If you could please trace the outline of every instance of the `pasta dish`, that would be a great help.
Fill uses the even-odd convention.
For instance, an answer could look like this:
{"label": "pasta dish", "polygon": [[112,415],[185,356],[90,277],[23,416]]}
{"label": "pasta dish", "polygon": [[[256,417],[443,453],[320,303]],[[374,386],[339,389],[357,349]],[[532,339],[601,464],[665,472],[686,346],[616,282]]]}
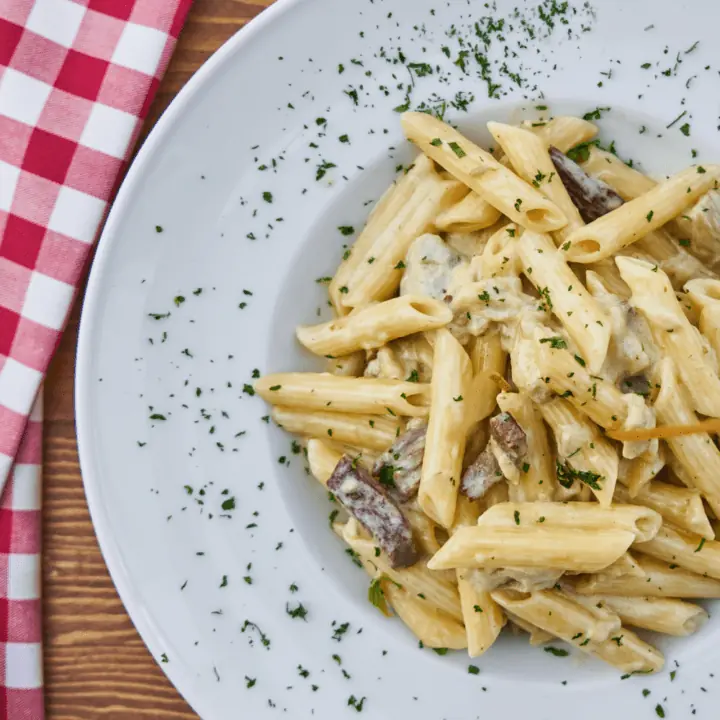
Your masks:
{"label": "pasta dish", "polygon": [[488,122],[496,147],[489,152],[428,113],[406,112],[401,117],[403,132],[421,153],[381,198],[327,286],[335,319],[297,328],[298,342],[327,363],[325,372],[285,372],[263,376],[255,385],[279,426],[302,437],[309,469],[335,502],[330,524],[370,576],[369,599],[386,615],[396,614],[427,648],[466,649],[472,658],[487,652],[506,624],[529,634],[533,646],[557,638],[628,673],[658,671],[664,656],[631,627],[684,637],[701,627],[708,614],[694,599],[720,597],[720,543],[714,539],[720,512],[720,454],[714,436],[720,429],[720,281],[713,268],[720,245],[720,166],[696,165],[657,183],[595,144],[596,126],[573,116],[517,126]]}

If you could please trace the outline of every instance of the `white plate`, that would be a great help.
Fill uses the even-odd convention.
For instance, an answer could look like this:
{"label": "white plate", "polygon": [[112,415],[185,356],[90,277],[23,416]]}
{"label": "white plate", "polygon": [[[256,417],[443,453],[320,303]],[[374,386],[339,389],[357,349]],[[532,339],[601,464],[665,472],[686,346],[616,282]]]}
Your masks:
{"label": "white plate", "polygon": [[[411,108],[436,93],[451,101],[459,91],[477,96],[467,113],[448,106],[448,117],[481,138],[484,120],[541,115],[533,106],[548,105],[554,114],[612,107],[601,123],[604,138],[652,172],[674,171],[690,163],[692,147],[703,161],[720,158],[717,136],[717,34],[720,12],[712,0],[690,2],[608,1],[559,13],[545,1],[541,18],[536,4],[499,1],[491,12],[480,2],[287,0],[271,8],[217,53],[180,94],[143,147],[113,207],[92,271],[81,324],[76,398],[81,459],[88,499],[102,549],[119,592],[143,638],[167,674],[203,718],[334,718],[357,712],[348,700],[365,698],[362,711],[374,718],[464,719],[499,716],[590,720],[654,718],[659,704],[668,718],[715,717],[713,672],[720,673],[720,620],[715,619],[695,638],[664,641],[668,668],[657,676],[620,680],[620,672],[584,658],[556,658],[518,638],[505,637],[485,656],[471,662],[464,654],[423,651],[399,622],[385,620],[366,600],[367,578],[350,561],[328,527],[328,502],[291,449],[290,438],[260,419],[268,411],[259,399],[242,392],[254,372],[313,366],[293,341],[293,328],[326,306],[324,288],[314,280],[333,273],[347,241],[337,226],[360,227],[369,207],[412,153],[402,138],[394,107],[402,104],[411,72],[404,63],[430,63],[433,74],[413,69]],[[471,47],[483,43],[472,25],[488,13],[505,27],[491,31],[490,74],[501,86],[501,98],[490,100]],[[305,622],[286,613],[300,602],[309,611]],[[335,164],[317,181],[316,172],[323,162]],[[469,664],[480,666],[480,675],[468,674]],[[684,110],[682,121],[665,129]],[[346,622],[347,633],[332,636]]]}

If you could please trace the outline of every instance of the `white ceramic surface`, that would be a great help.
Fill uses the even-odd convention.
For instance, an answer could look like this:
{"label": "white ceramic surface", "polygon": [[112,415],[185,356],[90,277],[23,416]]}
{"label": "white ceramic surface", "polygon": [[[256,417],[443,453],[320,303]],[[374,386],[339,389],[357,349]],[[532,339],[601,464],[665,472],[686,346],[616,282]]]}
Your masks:
{"label": "white ceramic surface", "polygon": [[[590,720],[655,718],[661,708],[667,718],[716,718],[720,648],[720,620],[714,618],[697,637],[662,641],[668,665],[660,675],[620,679],[620,672],[583,657],[555,657],[519,638],[505,637],[485,656],[471,661],[463,652],[440,656],[419,646],[399,622],[386,620],[366,601],[367,579],[351,562],[327,525],[331,508],[284,433],[261,419],[269,410],[242,387],[260,372],[314,366],[293,340],[293,327],[325,313],[325,287],[315,279],[332,274],[348,240],[337,227],[360,228],[369,207],[413,154],[402,138],[395,108],[404,104],[410,86],[409,107],[447,103],[447,117],[485,141],[484,121],[613,108],[602,113],[602,137],[652,173],[670,172],[691,163],[691,148],[702,161],[719,161],[716,38],[720,9],[712,0],[574,3],[498,2],[490,8],[482,2],[414,0],[281,0],[230,41],[190,82],[155,128],[129,173],[105,228],[86,296],[78,350],[77,422],[84,482],[97,533],[119,593],[146,643],[169,677],[205,720],[344,717],[362,710],[366,717],[465,720],[487,717]],[[477,51],[490,58],[485,77],[480,77]],[[287,614],[301,603],[308,613],[305,619]],[[487,78],[500,86],[489,99]]]}

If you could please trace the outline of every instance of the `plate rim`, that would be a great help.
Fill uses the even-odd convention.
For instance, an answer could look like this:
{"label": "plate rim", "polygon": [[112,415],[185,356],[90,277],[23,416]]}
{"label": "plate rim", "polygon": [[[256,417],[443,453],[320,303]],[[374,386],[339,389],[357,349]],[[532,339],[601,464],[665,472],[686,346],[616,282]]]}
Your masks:
{"label": "plate rim", "polygon": [[80,474],[93,529],[106,567],[125,611],[155,663],[165,675],[172,686],[199,717],[205,717],[207,708],[204,694],[181,667],[159,663],[160,633],[154,620],[144,610],[142,600],[136,594],[121,557],[120,545],[109,527],[109,518],[100,496],[100,484],[94,471],[96,467],[95,447],[89,422],[92,387],[90,374],[92,363],[91,350],[94,337],[95,314],[102,290],[101,283],[112,247],[118,241],[117,229],[133,200],[136,189],[146,168],[165,141],[167,136],[190,102],[236,53],[249,43],[268,26],[307,0],[275,0],[230,37],[202,64],[175,96],[153,127],[135,155],[110,206],[108,214],[96,242],[81,307],[77,342],[73,397],[75,410],[75,426]]}

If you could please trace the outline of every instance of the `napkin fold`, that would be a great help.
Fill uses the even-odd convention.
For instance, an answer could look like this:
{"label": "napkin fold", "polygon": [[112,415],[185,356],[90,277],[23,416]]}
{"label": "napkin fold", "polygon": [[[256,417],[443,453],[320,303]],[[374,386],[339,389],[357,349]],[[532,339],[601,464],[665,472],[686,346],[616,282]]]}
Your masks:
{"label": "napkin fold", "polygon": [[43,718],[40,595],[39,589],[40,539],[41,416],[39,404],[31,411],[50,361],[66,323],[89,254],[167,64],[192,0],[0,0],[0,573],[0,720],[35,720]]}

